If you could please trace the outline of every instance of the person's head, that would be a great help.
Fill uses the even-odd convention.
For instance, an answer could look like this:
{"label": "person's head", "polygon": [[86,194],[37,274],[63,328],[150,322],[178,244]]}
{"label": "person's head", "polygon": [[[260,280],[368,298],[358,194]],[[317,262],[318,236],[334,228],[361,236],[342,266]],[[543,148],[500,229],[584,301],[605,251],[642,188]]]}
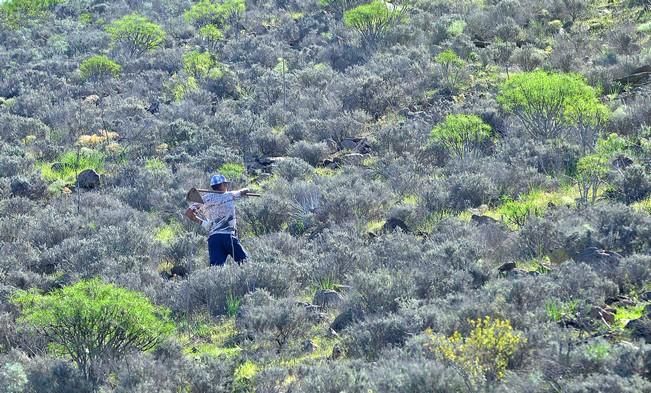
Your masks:
{"label": "person's head", "polygon": [[228,190],[228,182],[224,175],[214,175],[211,177],[211,181],[210,183],[211,187],[214,191],[225,192]]}

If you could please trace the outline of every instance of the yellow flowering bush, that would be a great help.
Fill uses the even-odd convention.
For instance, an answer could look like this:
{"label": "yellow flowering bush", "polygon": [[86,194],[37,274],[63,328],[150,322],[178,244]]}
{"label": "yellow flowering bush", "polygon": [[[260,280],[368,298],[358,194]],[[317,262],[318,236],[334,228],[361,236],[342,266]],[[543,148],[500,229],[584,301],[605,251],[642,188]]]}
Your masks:
{"label": "yellow flowering bush", "polygon": [[439,357],[454,364],[467,375],[473,384],[479,384],[484,381],[504,378],[509,359],[526,340],[520,333],[515,331],[508,320],[492,319],[487,315],[485,318],[469,321],[473,328],[467,337],[462,336],[458,331],[448,337],[436,335],[430,331],[426,332],[431,338],[431,350]]}

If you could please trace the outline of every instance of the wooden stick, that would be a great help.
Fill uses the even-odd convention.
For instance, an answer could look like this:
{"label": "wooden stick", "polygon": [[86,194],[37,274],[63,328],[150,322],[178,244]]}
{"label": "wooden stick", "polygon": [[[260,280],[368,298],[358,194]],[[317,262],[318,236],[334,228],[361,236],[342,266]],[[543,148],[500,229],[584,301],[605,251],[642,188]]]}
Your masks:
{"label": "wooden stick", "polygon": [[[211,189],[197,189],[195,190],[199,192],[212,193],[219,193],[217,194],[224,193],[225,192],[220,191],[216,191]],[[248,192],[245,196],[248,196],[261,197],[261,194]]]}

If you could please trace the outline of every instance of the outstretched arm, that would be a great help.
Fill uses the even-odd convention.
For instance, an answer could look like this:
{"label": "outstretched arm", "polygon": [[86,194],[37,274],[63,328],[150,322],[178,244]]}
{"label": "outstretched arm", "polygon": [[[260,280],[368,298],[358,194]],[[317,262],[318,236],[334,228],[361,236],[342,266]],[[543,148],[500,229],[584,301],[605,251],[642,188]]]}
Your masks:
{"label": "outstretched arm", "polygon": [[193,205],[186,209],[185,214],[186,218],[187,217],[192,221],[199,224],[201,224],[204,222],[199,218],[198,218],[196,213],[198,208],[197,206]]}
{"label": "outstretched arm", "polygon": [[236,198],[243,197],[247,197],[250,192],[251,191],[247,188],[243,188],[241,189],[233,192],[233,193]]}

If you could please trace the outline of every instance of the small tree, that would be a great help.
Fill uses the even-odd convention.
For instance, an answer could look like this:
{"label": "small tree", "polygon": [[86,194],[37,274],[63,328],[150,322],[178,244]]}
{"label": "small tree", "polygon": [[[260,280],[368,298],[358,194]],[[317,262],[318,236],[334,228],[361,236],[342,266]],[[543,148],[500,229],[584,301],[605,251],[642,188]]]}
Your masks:
{"label": "small tree", "polygon": [[207,76],[212,67],[215,65],[215,61],[210,53],[206,52],[192,51],[187,53],[183,57],[183,66],[184,70],[187,74],[196,78],[203,77]]}
{"label": "small tree", "polygon": [[469,155],[474,154],[478,151],[480,144],[491,137],[491,127],[476,115],[455,114],[446,116],[444,120],[432,129],[431,138],[434,141],[442,144],[453,154],[459,158],[463,158]]}
{"label": "small tree", "polygon": [[148,51],[159,47],[165,39],[165,32],[160,25],[153,22],[147,18],[136,13],[125,16],[111,23],[106,29],[109,34],[114,45],[120,45],[127,51],[128,56],[139,56]]}
{"label": "small tree", "polygon": [[610,161],[617,155],[626,149],[626,141],[613,132],[606,138],[601,139],[597,141],[596,146],[595,153],[584,156],[577,162],[576,178],[581,204],[585,206],[589,203],[594,203],[597,199],[599,187],[606,182],[610,171]]}
{"label": "small tree", "polygon": [[583,157],[577,162],[576,178],[580,196],[581,205],[587,205],[588,202],[593,203],[596,201],[598,190],[600,186],[605,180],[608,174],[608,160],[603,156],[595,153]]}
{"label": "small tree", "polygon": [[88,58],[81,63],[79,67],[81,73],[81,77],[85,80],[97,80],[112,76],[114,77],[119,75],[121,71],[121,66],[104,55],[95,55]]}
{"label": "small tree", "polygon": [[581,76],[574,74],[552,73],[537,71],[521,73],[513,76],[502,84],[497,99],[505,110],[514,114],[523,124],[530,136],[539,139],[558,138],[566,128],[580,124],[602,124],[599,120],[608,110],[598,99],[597,90],[588,85]]}
{"label": "small tree", "polygon": [[210,0],[202,0],[195,4],[183,14],[186,22],[191,23],[197,26],[202,26],[210,24],[218,26],[223,26],[226,24],[231,24],[236,23],[239,18],[246,10],[246,4],[244,0],[225,0],[221,2]]}
{"label": "small tree", "polygon": [[344,25],[358,31],[364,44],[370,47],[375,46],[389,31],[393,27],[399,23],[404,17],[407,9],[403,6],[396,6],[381,0],[374,0],[368,3],[363,4],[349,10],[344,13]]}
{"label": "small tree", "polygon": [[70,356],[87,380],[96,382],[102,365],[111,360],[119,359],[131,350],[148,350],[158,345],[173,329],[173,325],[168,318],[168,311],[152,304],[141,294],[93,279],[79,282],[44,295],[31,292],[20,292],[12,298],[12,302],[20,307],[22,314],[19,321],[36,329],[51,341],[56,352]]}
{"label": "small tree", "polygon": [[224,36],[222,31],[216,25],[212,24],[208,24],[203,26],[199,30],[199,35],[211,50],[216,50],[219,42],[222,41]]}
{"label": "small tree", "polygon": [[465,62],[451,49],[440,52],[434,59],[438,66],[438,75],[440,78],[443,86],[451,91],[455,91],[459,88],[459,84],[462,80],[465,66]]}

